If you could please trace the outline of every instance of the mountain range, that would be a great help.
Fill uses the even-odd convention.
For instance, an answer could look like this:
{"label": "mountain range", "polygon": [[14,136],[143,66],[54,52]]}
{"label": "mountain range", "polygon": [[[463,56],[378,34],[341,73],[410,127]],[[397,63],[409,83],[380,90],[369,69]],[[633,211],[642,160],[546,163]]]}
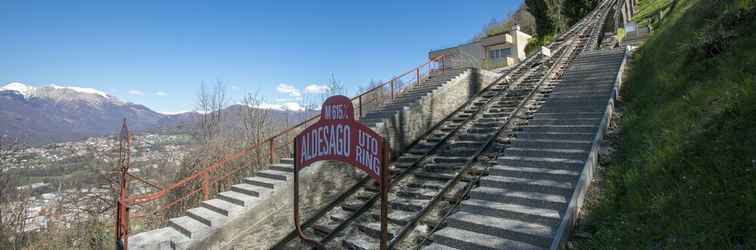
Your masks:
{"label": "mountain range", "polygon": [[[186,132],[202,114],[195,112],[190,112],[175,114],[164,114],[154,111],[143,105],[121,101],[116,97],[95,89],[53,85],[37,87],[15,82],[0,87],[0,136],[15,138],[28,145],[36,145],[77,140],[88,137],[97,136],[113,135],[119,130],[122,119],[126,118],[130,129],[136,132],[147,131],[159,131]],[[282,108],[271,110],[272,120],[289,119],[292,113],[303,113]],[[233,105],[222,111],[226,113],[239,113],[240,105]],[[301,120],[304,115],[294,115],[295,120]],[[234,127],[233,123],[229,126]]]}

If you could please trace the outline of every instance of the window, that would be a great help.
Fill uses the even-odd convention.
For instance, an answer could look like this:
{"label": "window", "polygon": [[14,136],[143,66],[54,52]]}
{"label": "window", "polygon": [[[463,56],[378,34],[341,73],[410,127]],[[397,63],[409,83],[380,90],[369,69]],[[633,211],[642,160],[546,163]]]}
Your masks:
{"label": "window", "polygon": [[488,57],[489,55],[489,59],[497,59],[504,58],[510,56],[511,56],[511,48],[493,48],[495,49],[490,49],[489,52]]}

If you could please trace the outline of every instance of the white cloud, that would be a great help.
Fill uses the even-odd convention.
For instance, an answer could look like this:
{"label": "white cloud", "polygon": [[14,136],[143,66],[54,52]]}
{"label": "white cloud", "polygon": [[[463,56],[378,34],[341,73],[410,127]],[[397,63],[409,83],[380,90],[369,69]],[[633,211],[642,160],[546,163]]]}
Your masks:
{"label": "white cloud", "polygon": [[287,102],[282,105],[286,110],[295,111],[303,111],[306,109],[298,103],[294,102]]}
{"label": "white cloud", "polygon": [[276,89],[278,92],[287,94],[290,96],[297,97],[301,96],[301,93],[293,86],[288,84],[282,83],[278,85]]}
{"label": "white cloud", "polygon": [[278,110],[283,111],[287,110],[290,111],[303,111],[306,109],[298,103],[296,102],[287,102],[285,103],[281,103],[277,104],[271,103],[263,103],[257,106],[257,108],[266,109]]}
{"label": "white cloud", "polygon": [[304,89],[304,93],[315,94],[320,94],[325,93],[330,89],[327,85],[309,84],[311,85],[307,85]]}
{"label": "white cloud", "polygon": [[237,90],[240,88],[238,86],[234,85],[232,85],[231,88],[233,90]]}
{"label": "white cloud", "polygon": [[160,91],[153,93],[158,96],[166,96],[167,94],[167,93]]}
{"label": "white cloud", "polygon": [[139,90],[129,90],[127,93],[130,95],[140,96],[144,96],[144,92],[143,92]]}

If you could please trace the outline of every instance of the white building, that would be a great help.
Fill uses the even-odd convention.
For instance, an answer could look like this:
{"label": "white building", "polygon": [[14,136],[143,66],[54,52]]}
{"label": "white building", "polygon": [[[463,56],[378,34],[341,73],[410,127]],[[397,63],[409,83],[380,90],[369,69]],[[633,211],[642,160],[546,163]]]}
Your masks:
{"label": "white building", "polygon": [[525,48],[531,36],[521,31],[519,25],[514,25],[511,31],[483,38],[477,41],[449,48],[429,52],[429,58],[435,58],[442,55],[447,55],[447,59],[445,63],[447,67],[479,67],[488,68],[495,67],[510,66],[518,63],[526,58]]}

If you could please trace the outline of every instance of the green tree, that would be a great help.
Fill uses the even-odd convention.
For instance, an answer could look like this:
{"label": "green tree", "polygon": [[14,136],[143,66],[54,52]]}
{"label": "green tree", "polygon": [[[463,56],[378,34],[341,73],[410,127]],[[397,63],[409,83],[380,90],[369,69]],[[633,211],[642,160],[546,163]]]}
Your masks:
{"label": "green tree", "polygon": [[542,38],[550,35],[556,33],[556,22],[554,17],[550,13],[554,11],[550,9],[551,5],[550,4],[551,1],[545,0],[525,0],[529,12],[535,17],[536,27],[536,33],[537,37]]}
{"label": "green tree", "polygon": [[564,18],[565,23],[567,26],[571,26],[578,22],[580,19],[586,15],[593,9],[597,6],[598,1],[594,0],[563,0],[561,4],[561,9],[560,13]]}

